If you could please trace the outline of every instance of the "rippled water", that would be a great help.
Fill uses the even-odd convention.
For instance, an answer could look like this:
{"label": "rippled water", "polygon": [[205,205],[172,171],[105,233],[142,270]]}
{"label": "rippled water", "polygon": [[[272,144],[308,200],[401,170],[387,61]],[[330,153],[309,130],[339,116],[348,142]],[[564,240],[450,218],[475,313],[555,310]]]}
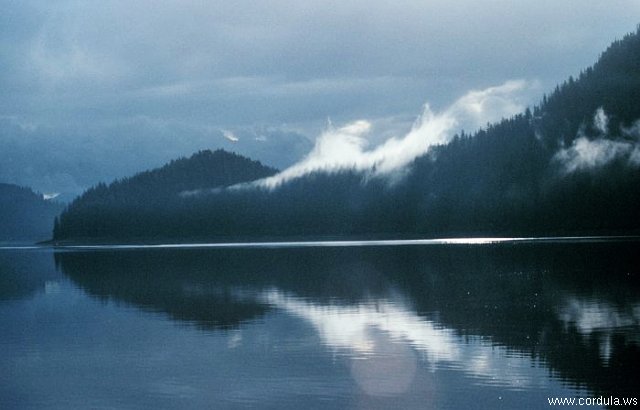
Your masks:
{"label": "rippled water", "polygon": [[172,246],[78,249],[0,249],[0,409],[147,408],[408,408],[431,409],[468,408],[548,408],[548,397],[638,397],[640,358],[640,259],[637,240],[525,240],[418,243],[337,243],[255,244],[251,246]]}

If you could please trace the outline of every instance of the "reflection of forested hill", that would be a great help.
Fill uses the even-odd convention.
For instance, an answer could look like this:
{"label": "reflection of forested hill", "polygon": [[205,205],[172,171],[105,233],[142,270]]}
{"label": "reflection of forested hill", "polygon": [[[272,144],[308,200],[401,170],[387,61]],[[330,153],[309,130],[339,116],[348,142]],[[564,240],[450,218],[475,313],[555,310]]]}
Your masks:
{"label": "reflection of forested hill", "polygon": [[62,252],[55,255],[56,264],[60,266],[65,274],[89,294],[103,301],[110,300],[132,304],[145,310],[167,313],[172,319],[194,324],[205,329],[223,329],[232,327],[263,314],[268,308],[251,299],[243,301],[226,280],[209,280],[211,274],[207,262],[197,255],[190,255],[171,252],[166,253],[148,252],[99,252],[77,253]]}
{"label": "reflection of forested hill", "polygon": [[640,364],[640,259],[637,241],[624,244],[571,244],[525,245],[445,250],[427,256],[409,252],[397,256],[416,268],[414,273],[404,270],[399,279],[415,304],[415,310],[436,315],[439,322],[464,334],[490,336],[493,342],[543,361],[566,382],[575,386],[587,386],[598,394],[634,396],[640,379],[636,370]]}
{"label": "reflection of forested hill", "polygon": [[44,291],[49,280],[52,284],[57,280],[60,275],[54,268],[51,262],[51,254],[47,251],[25,250],[13,250],[9,251],[0,252],[0,302],[8,300],[15,300],[27,298],[39,291]]}
{"label": "reflection of forested hill", "polygon": [[273,291],[304,300],[323,311],[322,306],[355,306],[400,298],[418,322],[430,320],[461,335],[488,337],[494,343],[543,362],[568,383],[586,386],[598,394],[633,395],[638,383],[637,369],[640,364],[639,306],[640,275],[636,242],[610,244],[572,244],[504,245],[475,247],[461,246],[279,249],[190,249],[111,252],[60,252],[55,259],[64,272],[91,295],[132,304],[148,310],[167,312],[173,319],[196,323],[206,328],[226,328],[256,317],[271,308],[270,299],[263,297]]}
{"label": "reflection of forested hill", "polygon": [[90,238],[114,241],[133,238],[171,238],[184,241],[193,238],[207,238],[261,236],[378,234],[439,235],[540,235],[576,233],[603,234],[639,232],[640,223],[636,210],[640,196],[640,31],[613,43],[594,66],[564,83],[532,109],[488,127],[472,135],[461,134],[445,145],[435,147],[414,161],[402,176],[394,175],[393,182],[370,173],[345,170],[333,173],[315,173],[285,183],[272,190],[260,188],[209,190],[197,195],[181,196],[177,193],[200,188],[211,188],[259,178],[275,172],[251,161],[220,152],[214,153],[215,172],[196,167],[187,173],[182,173],[199,155],[109,186],[99,185],[76,200],[62,216],[54,236],[56,240]]}
{"label": "reflection of forested hill", "polygon": [[42,195],[37,194],[28,188],[20,187],[15,185],[0,183],[0,241],[36,241],[50,238],[55,216],[63,210],[62,205],[55,202],[44,200]]}

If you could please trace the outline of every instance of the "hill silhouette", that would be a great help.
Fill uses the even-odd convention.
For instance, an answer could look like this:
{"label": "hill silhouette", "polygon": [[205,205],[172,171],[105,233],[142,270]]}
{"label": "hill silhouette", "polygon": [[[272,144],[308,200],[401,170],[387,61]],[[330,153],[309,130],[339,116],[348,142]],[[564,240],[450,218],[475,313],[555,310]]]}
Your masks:
{"label": "hill silhouette", "polygon": [[28,188],[10,184],[0,183],[0,242],[28,241],[29,242],[48,239],[50,237],[54,219],[63,209],[62,204],[49,200],[45,200],[41,194],[36,193]]}
{"label": "hill silhouette", "polygon": [[[77,240],[86,239],[116,241],[134,238],[188,240],[195,238],[214,239],[225,237],[348,235],[418,236],[626,234],[640,232],[636,209],[640,199],[640,30],[612,43],[593,66],[563,83],[531,109],[474,133],[457,135],[448,143],[432,148],[408,166],[403,178],[391,180],[367,171],[343,170],[330,173],[316,172],[269,189],[259,184],[247,187],[223,188],[271,175],[276,171],[244,158],[220,151],[171,162],[168,166],[108,185],[98,185],[73,202],[61,216],[54,233],[54,240]],[[219,166],[211,168],[195,166],[201,156],[210,156]]]}

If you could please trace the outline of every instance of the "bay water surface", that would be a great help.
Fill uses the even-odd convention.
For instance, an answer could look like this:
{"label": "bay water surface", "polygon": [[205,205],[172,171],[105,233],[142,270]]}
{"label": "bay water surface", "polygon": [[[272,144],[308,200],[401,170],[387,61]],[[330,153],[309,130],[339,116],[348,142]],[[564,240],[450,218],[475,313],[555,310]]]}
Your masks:
{"label": "bay water surface", "polygon": [[0,249],[0,409],[125,409],[298,408],[377,409],[549,408],[549,398],[640,397],[640,242],[636,239],[571,238],[535,240],[506,238],[489,240],[389,241],[65,247],[60,248],[18,247]]}

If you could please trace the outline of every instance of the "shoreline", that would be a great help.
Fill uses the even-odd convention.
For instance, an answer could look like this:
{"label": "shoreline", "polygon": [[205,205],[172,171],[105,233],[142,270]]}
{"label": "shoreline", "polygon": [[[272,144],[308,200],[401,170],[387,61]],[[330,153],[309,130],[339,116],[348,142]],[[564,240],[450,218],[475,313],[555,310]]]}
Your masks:
{"label": "shoreline", "polygon": [[66,250],[92,250],[109,249],[113,250],[140,249],[203,249],[210,248],[214,249],[229,248],[290,248],[313,247],[363,247],[386,246],[416,246],[439,245],[485,245],[508,244],[573,243],[626,242],[640,241],[640,235],[575,235],[571,236],[503,237],[484,236],[428,238],[379,238],[371,237],[367,238],[345,237],[285,238],[226,238],[220,241],[211,240],[177,241],[166,240],[148,241],[60,241],[46,241],[29,244],[23,243],[13,243],[0,244],[0,250],[18,250],[41,249]]}

